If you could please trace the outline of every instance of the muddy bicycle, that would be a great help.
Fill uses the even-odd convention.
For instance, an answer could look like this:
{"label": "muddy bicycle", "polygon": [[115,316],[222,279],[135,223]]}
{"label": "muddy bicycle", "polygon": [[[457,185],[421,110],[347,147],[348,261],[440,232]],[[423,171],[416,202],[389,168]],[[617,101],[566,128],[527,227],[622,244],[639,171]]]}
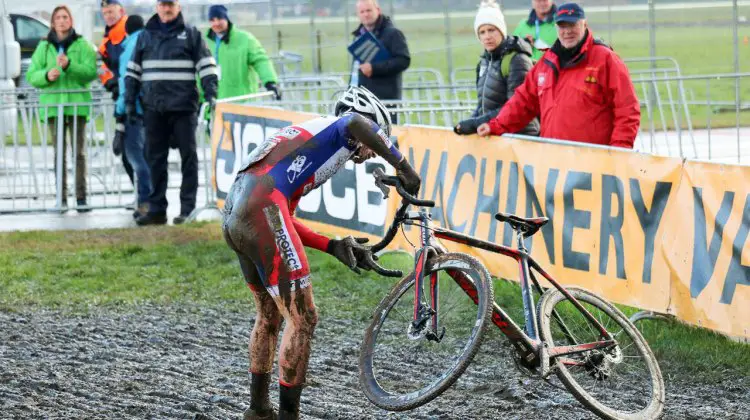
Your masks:
{"label": "muddy bicycle", "polygon": [[[433,400],[456,381],[474,358],[491,322],[512,342],[517,362],[544,380],[555,374],[577,400],[600,417],[610,419],[648,419],[658,417],[662,412],[665,395],[663,379],[655,356],[638,330],[620,310],[604,299],[588,291],[575,287],[564,288],[529,255],[524,239],[532,236],[547,222],[548,218],[524,218],[498,212],[496,219],[511,226],[515,234],[516,249],[481,240],[458,232],[432,225],[427,207],[434,207],[434,202],[416,199],[404,190],[397,177],[387,176],[378,168],[374,173],[377,185],[387,197],[391,187],[395,187],[403,201],[383,239],[372,248],[376,252],[386,247],[404,225],[419,227],[421,243],[416,247],[414,270],[395,285],[376,308],[360,349],[360,384],[367,398],[377,406],[390,411],[410,410]],[[438,239],[459,243],[515,259],[518,264],[525,326],[521,328],[494,300],[493,284],[489,272],[478,260],[466,254],[448,252]],[[384,274],[402,277],[401,271],[378,271]],[[544,289],[536,274],[541,276],[550,284]],[[541,296],[535,307],[534,300],[535,292]],[[419,210],[409,211],[409,205],[417,206]]]}

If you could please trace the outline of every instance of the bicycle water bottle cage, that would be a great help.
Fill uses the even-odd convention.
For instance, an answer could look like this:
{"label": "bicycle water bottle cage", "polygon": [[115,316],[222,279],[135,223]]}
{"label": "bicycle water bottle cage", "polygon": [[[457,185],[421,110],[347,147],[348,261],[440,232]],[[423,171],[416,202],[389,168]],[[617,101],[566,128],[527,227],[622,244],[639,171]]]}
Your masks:
{"label": "bicycle water bottle cage", "polygon": [[500,212],[495,215],[496,220],[503,222],[507,222],[514,230],[522,232],[526,238],[534,234],[550,220],[546,217],[530,218],[524,218],[514,215]]}

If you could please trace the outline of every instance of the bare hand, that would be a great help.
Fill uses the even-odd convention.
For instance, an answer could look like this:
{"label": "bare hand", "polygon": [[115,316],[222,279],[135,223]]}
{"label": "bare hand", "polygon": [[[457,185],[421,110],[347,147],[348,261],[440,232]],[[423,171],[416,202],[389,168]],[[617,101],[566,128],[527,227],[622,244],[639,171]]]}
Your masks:
{"label": "bare hand", "polygon": [[480,125],[477,129],[477,134],[482,137],[490,136],[491,132],[489,124],[485,123]]}
{"label": "bare hand", "polygon": [[360,70],[363,74],[363,75],[367,77],[371,77],[372,75],[372,65],[369,63],[364,63],[360,65]]}
{"label": "bare hand", "polygon": [[63,68],[63,69],[67,67],[69,63],[69,61],[68,57],[64,54],[61,54],[57,56],[57,65]]}
{"label": "bare hand", "polygon": [[533,35],[527,34],[525,38],[529,43],[533,45],[534,44],[534,40],[532,36]]}
{"label": "bare hand", "polygon": [[53,82],[58,79],[60,75],[60,71],[56,68],[53,68],[47,72],[47,79],[52,82]]}

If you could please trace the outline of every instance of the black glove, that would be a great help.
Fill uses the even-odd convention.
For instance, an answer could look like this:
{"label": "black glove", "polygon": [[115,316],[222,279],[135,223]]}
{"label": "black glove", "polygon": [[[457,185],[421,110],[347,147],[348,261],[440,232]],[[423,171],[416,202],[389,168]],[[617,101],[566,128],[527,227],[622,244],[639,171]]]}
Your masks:
{"label": "black glove", "polygon": [[456,134],[463,135],[476,134],[478,126],[476,119],[468,119],[463,121],[462,121],[454,127],[454,131]]}
{"label": "black glove", "polygon": [[419,176],[414,170],[405,158],[396,166],[397,175],[401,181],[404,189],[415,197],[419,191],[421,183]]}
{"label": "black glove", "polygon": [[124,145],[125,137],[125,117],[121,115],[115,115],[116,122],[115,133],[112,144],[112,151],[115,156],[119,156],[122,154]]}
{"label": "black glove", "polygon": [[126,120],[128,124],[135,124],[140,118],[140,117],[137,113],[137,111],[135,103],[126,103]]}
{"label": "black glove", "polygon": [[281,100],[281,95],[279,90],[275,82],[268,82],[264,85],[266,89],[266,90],[274,92],[276,101],[277,100]]}
{"label": "black glove", "polygon": [[327,252],[335,257],[345,265],[358,274],[361,274],[360,269],[369,270],[373,268],[374,262],[378,258],[372,254],[371,248],[361,245],[369,241],[367,238],[355,238],[349,236],[340,240],[333,239],[329,241]]}
{"label": "black glove", "polygon": [[117,100],[119,96],[119,85],[118,80],[114,77],[112,77],[105,82],[104,87],[107,91],[111,93],[113,101]]}

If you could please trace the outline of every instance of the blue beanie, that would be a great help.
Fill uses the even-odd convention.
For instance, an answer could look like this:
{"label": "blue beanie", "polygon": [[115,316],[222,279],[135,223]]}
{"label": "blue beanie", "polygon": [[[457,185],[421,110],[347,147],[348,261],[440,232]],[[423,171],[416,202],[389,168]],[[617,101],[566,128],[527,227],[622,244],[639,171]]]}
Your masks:
{"label": "blue beanie", "polygon": [[222,5],[213,5],[209,7],[208,16],[209,20],[216,18],[227,20],[229,20],[228,15],[228,11],[226,7]]}

